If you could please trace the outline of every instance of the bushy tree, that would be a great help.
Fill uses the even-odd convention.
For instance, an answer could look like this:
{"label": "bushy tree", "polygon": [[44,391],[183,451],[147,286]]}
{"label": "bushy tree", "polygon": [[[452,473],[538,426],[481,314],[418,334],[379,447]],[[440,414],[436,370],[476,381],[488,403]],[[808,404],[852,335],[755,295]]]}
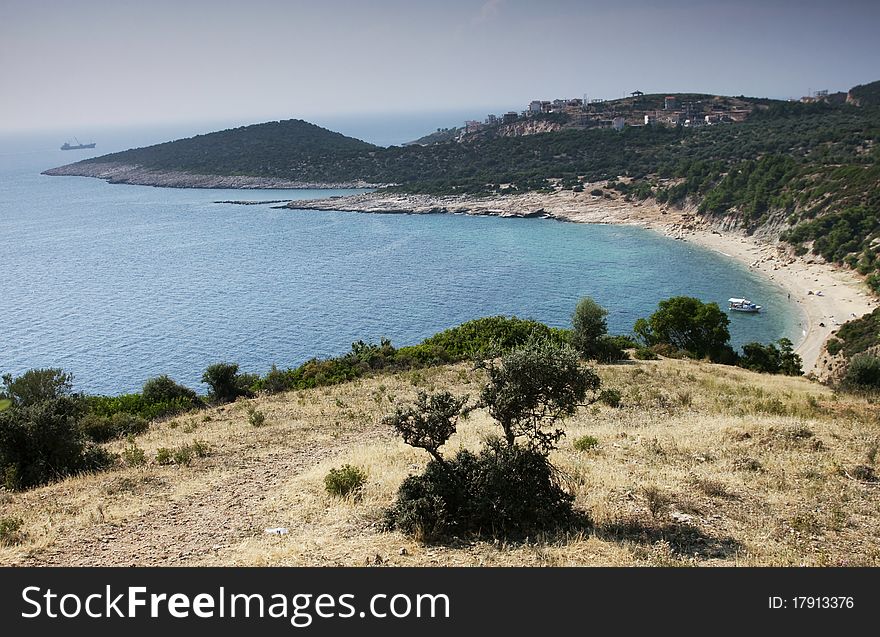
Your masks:
{"label": "bushy tree", "polygon": [[735,355],[729,345],[729,319],[716,303],[704,303],[697,298],[679,296],[660,301],[657,311],[647,319],[639,319],[634,326],[635,333],[648,345],[668,344],[685,351],[695,358],[708,358],[714,362],[733,362]]}
{"label": "bushy tree", "polygon": [[14,403],[0,413],[0,484],[10,489],[28,488],[80,472],[103,468],[112,461],[109,454],[89,444],[80,426],[86,407],[82,397],[74,394],[70,382],[71,377],[60,370],[32,370],[15,379],[8,377],[4,378],[4,385]]}
{"label": "bushy tree", "polygon": [[169,403],[177,401],[186,402],[197,402],[197,393],[189,388],[179,384],[166,375],[161,375],[150,379],[145,382],[142,392],[143,399],[149,403]]}
{"label": "bushy tree", "polygon": [[533,337],[523,346],[503,356],[499,364],[485,364],[490,379],[481,394],[481,401],[501,426],[504,437],[488,438],[478,455],[463,449],[450,459],[443,458],[438,450],[455,431],[455,424],[465,402],[446,393],[433,395],[419,394],[415,404],[399,408],[387,420],[408,444],[428,451],[433,457],[422,474],[408,477],[400,487],[395,503],[385,514],[388,525],[426,540],[461,533],[485,533],[497,537],[515,536],[548,530],[573,518],[573,497],[562,488],[548,455],[564,432],[559,429],[547,430],[585,401],[589,392],[598,388],[599,380],[593,371],[581,366],[576,352],[569,346],[550,340]]}
{"label": "bushy tree", "polygon": [[843,383],[847,388],[861,390],[876,390],[880,389],[880,357],[867,353],[862,353],[855,356],[850,360],[843,378]]}
{"label": "bushy tree", "polygon": [[468,399],[467,396],[457,397],[448,392],[442,392],[430,395],[423,391],[418,393],[415,403],[408,406],[398,406],[393,414],[385,418],[385,423],[391,426],[401,436],[405,443],[413,447],[424,449],[439,463],[446,464],[438,450],[455,433],[458,418]]}
{"label": "bushy tree", "polygon": [[557,344],[547,339],[532,339],[526,345],[503,356],[499,365],[490,362],[486,365],[488,381],[481,394],[481,402],[488,406],[489,413],[501,426],[505,440],[512,445],[517,438],[524,437],[528,446],[545,451],[552,449],[564,433],[559,429],[545,431],[545,427],[552,427],[560,418],[573,414],[577,407],[584,402],[589,392],[598,389],[600,382],[598,376],[590,369],[582,366],[576,352],[570,346]]}
{"label": "bushy tree", "polygon": [[48,369],[31,369],[15,379],[9,374],[3,375],[2,380],[4,388],[3,394],[19,407],[25,407],[49,400],[71,395],[73,379],[72,375],[64,372],[60,369],[52,368]]}
{"label": "bushy tree", "polygon": [[239,365],[234,363],[217,363],[209,366],[205,371],[202,377],[202,382],[209,385],[211,396],[216,400],[222,402],[232,402],[241,396],[251,396],[249,386],[255,379],[250,375],[239,374]]}
{"label": "bushy tree", "polygon": [[772,343],[766,345],[756,342],[748,343],[743,346],[743,355],[738,358],[737,365],[755,371],[765,373],[782,374],[795,376],[803,374],[801,357],[793,351],[793,344],[789,339],[783,338],[777,341],[778,348]]}
{"label": "bushy tree", "polygon": [[602,338],[607,332],[607,324],[606,317],[608,312],[590,297],[584,297],[578,303],[572,316],[572,329],[571,344],[580,355],[587,359],[595,359],[600,352]]}

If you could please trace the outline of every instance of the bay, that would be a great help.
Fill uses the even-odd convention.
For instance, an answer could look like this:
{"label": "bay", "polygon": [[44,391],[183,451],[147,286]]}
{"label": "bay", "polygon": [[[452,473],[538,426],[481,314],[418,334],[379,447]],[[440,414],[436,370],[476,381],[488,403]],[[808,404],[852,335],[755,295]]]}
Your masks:
{"label": "bay", "polygon": [[[501,314],[532,318],[557,326],[567,326],[577,298],[588,294],[609,309],[610,332],[627,334],[637,318],[651,314],[659,300],[682,293],[724,305],[729,296],[746,296],[768,308],[762,315],[731,315],[731,335],[735,345],[754,340],[769,342],[785,336],[798,341],[800,315],[783,290],[722,255],[639,228],[573,224],[537,219],[507,219],[453,215],[380,215],[276,209],[269,205],[240,206],[214,203],[223,200],[267,200],[323,197],[352,191],[202,190],[113,185],[89,178],[41,176],[39,171],[88,156],[57,150],[64,138],[32,135],[0,140],[0,262],[3,286],[0,295],[0,371],[18,374],[35,367],[61,367],[75,375],[77,389],[102,393],[136,392],[147,378],[164,373],[202,392],[201,371],[215,361],[237,361],[245,371],[264,373],[270,365],[295,366],[309,358],[343,354],[355,340],[391,339],[397,346],[413,344],[434,333],[473,318]],[[167,131],[135,134],[106,134],[97,154],[172,137]]]}

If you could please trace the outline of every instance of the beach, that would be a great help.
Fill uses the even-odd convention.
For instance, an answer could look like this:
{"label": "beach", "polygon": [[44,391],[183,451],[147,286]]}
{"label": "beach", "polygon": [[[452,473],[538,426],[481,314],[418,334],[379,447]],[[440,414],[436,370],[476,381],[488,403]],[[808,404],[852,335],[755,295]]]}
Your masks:
{"label": "beach", "polygon": [[704,218],[688,208],[680,209],[659,204],[651,200],[627,201],[616,192],[604,190],[601,196],[590,194],[590,190],[601,189],[602,184],[594,184],[579,192],[564,190],[548,193],[528,193],[487,197],[464,195],[436,196],[378,192],[326,199],[290,202],[287,206],[298,209],[371,213],[422,214],[463,214],[508,217],[540,217],[572,222],[635,225],[715,251],[744,265],[785,289],[799,312],[801,332],[795,351],[802,357],[804,373],[821,375],[824,343],[843,323],[870,312],[878,306],[878,301],[856,273],[825,262],[816,255],[794,256],[789,246],[769,235],[751,236],[731,227],[729,220]]}

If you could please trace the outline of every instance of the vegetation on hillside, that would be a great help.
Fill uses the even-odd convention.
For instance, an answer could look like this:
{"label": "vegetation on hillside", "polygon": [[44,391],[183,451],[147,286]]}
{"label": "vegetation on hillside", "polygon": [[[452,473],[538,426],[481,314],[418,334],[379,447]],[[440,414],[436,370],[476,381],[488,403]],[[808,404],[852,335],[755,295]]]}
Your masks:
{"label": "vegetation on hillside", "polygon": [[[629,198],[652,198],[675,205],[694,203],[702,214],[731,216],[750,231],[776,220],[789,228],[781,235],[801,253],[811,250],[830,261],[845,264],[868,276],[870,287],[880,292],[880,267],[875,240],[880,239],[880,165],[880,106],[875,96],[880,92],[880,81],[852,88],[853,103],[796,103],[752,99],[753,113],[745,122],[691,128],[655,126],[629,127],[620,132],[599,128],[568,128],[555,132],[523,136],[478,135],[427,145],[381,148],[296,120],[259,124],[89,159],[85,162],[118,162],[151,168],[207,174],[272,177],[311,182],[365,181],[372,183],[392,183],[405,192],[491,194],[562,188],[583,189],[583,183],[606,180]],[[640,109],[659,96],[641,96]]]}

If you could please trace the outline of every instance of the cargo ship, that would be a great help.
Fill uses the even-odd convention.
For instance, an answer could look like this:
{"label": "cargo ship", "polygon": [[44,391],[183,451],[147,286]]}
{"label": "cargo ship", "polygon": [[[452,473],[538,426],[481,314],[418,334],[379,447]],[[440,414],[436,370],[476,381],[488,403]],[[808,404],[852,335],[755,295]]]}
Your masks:
{"label": "cargo ship", "polygon": [[61,147],[60,146],[61,150],[67,150],[90,149],[95,148],[96,144],[95,143],[81,144],[75,137],[76,144],[70,144],[69,142],[65,142]]}

